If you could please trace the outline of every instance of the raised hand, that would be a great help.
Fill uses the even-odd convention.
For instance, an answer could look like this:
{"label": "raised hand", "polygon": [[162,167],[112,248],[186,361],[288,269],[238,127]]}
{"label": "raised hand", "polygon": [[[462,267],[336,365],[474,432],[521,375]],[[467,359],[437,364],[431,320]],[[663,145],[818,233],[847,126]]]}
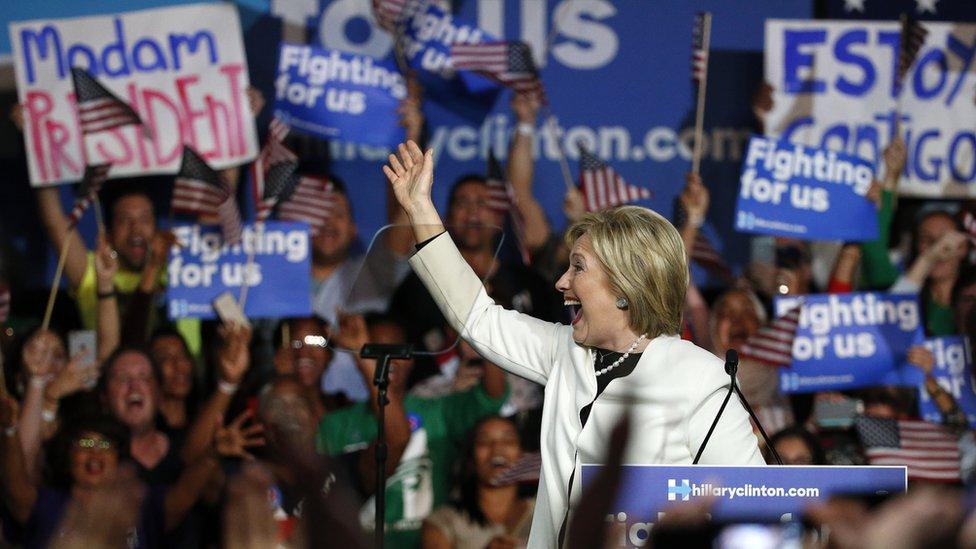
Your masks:
{"label": "raised hand", "polygon": [[31,336],[22,351],[22,361],[29,376],[41,378],[49,376],[57,372],[63,365],[63,349],[59,339],[52,331],[40,330]]}
{"label": "raised hand", "polygon": [[521,92],[513,95],[510,106],[515,114],[518,122],[535,126],[541,105],[540,97],[538,93],[532,92]]}
{"label": "raised hand", "polygon": [[433,178],[433,164],[432,150],[423,153],[415,142],[409,141],[398,146],[398,154],[390,154],[389,159],[389,164],[383,167],[384,173],[393,186],[395,195],[399,203],[409,214],[413,211],[431,204],[431,190]]}
{"label": "raised hand", "polygon": [[94,257],[94,264],[96,275],[98,291],[104,293],[111,292],[114,288],[114,277],[118,269],[118,257],[117,253],[109,244],[105,235],[99,235]]}
{"label": "raised hand", "polygon": [[927,375],[931,375],[934,365],[934,354],[923,345],[915,345],[908,349],[906,358],[909,363],[919,368]]}
{"label": "raised hand", "polygon": [[215,433],[214,440],[215,451],[222,457],[233,457],[251,461],[256,458],[247,450],[249,448],[265,446],[266,442],[264,438],[264,428],[262,424],[256,423],[245,426],[253,417],[251,410],[246,410],[239,415],[228,426],[219,426]]}
{"label": "raised hand", "polygon": [[939,239],[927,252],[935,262],[957,259],[963,258],[966,254],[968,238],[961,231],[950,231],[942,235]]}
{"label": "raised hand", "polygon": [[249,346],[252,338],[252,329],[238,324],[223,324],[219,326],[218,331],[224,342],[219,354],[218,361],[223,381],[233,384],[239,384],[247,370],[250,360]]}
{"label": "raised hand", "polygon": [[339,332],[334,336],[333,341],[338,347],[352,351],[358,354],[364,344],[368,343],[368,332],[365,321],[362,315],[356,315],[339,312],[338,316]]}
{"label": "raised hand", "polygon": [[680,195],[680,200],[687,213],[689,222],[696,226],[700,226],[704,220],[708,210],[710,198],[708,190],[702,182],[700,175],[693,173],[688,173],[686,176],[686,185]]}
{"label": "raised hand", "polygon": [[66,367],[57,372],[45,389],[44,395],[45,399],[54,404],[66,396],[87,388],[93,388],[96,384],[100,373],[98,364],[94,362],[86,364],[81,363],[82,358],[88,353],[84,350],[73,356]]}
{"label": "raised hand", "polygon": [[886,170],[885,177],[885,183],[887,188],[894,189],[904,169],[907,159],[907,154],[905,142],[900,136],[896,136],[887,147],[883,150],[883,157]]}
{"label": "raised hand", "polygon": [[567,190],[564,197],[563,208],[564,213],[570,223],[574,223],[585,215],[586,209],[582,193],[575,187]]}

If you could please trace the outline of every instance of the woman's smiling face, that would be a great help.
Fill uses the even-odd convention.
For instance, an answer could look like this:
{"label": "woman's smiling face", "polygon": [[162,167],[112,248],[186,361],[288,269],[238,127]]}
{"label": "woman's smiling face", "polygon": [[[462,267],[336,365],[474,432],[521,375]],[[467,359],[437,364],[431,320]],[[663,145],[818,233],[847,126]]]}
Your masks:
{"label": "woman's smiling face", "polygon": [[620,309],[615,305],[618,297],[612,292],[609,279],[600,261],[592,250],[588,236],[584,233],[574,244],[570,254],[570,262],[567,270],[556,283],[556,289],[563,294],[565,305],[574,307],[576,313],[572,323],[574,341],[582,345],[605,348],[611,348],[622,332],[627,332],[629,325],[629,317],[626,311]]}

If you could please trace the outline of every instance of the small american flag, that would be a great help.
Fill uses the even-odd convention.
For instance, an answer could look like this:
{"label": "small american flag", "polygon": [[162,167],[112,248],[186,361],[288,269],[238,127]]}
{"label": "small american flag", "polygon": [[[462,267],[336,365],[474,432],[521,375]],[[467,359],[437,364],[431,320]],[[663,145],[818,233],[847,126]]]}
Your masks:
{"label": "small american flag", "polygon": [[648,189],[629,184],[611,167],[600,159],[585,149],[582,143],[577,143],[580,153],[580,169],[581,191],[586,209],[590,212],[616,206],[637,200],[648,199],[654,194]]}
{"label": "small american flag", "polygon": [[372,0],[373,12],[376,20],[380,27],[392,33],[397,32],[398,27],[411,17],[415,13],[422,3],[418,0]]}
{"label": "small american flag", "polygon": [[488,207],[503,216],[507,216],[510,220],[518,248],[524,264],[529,265],[531,261],[531,256],[525,244],[525,233],[524,220],[517,206],[516,199],[512,185],[505,177],[499,163],[495,157],[494,152],[490,150],[488,155],[487,166]]}
{"label": "small american flag", "polygon": [[765,326],[762,327],[745,342],[740,351],[740,355],[745,358],[772,366],[789,366],[792,362],[792,349],[799,321],[801,305],[797,305]]}
{"label": "small american flag", "polygon": [[958,482],[960,478],[960,457],[957,438],[950,430],[939,424],[916,420],[900,420],[859,416],[855,420],[855,428],[863,446],[870,465],[907,466],[909,479],[950,482]]}
{"label": "small american flag", "polygon": [[288,200],[281,202],[278,208],[278,217],[283,220],[308,222],[312,235],[316,234],[332,214],[335,207],[335,191],[332,183],[326,178],[301,176],[292,195]]}
{"label": "small american flag", "polygon": [[96,165],[88,165],[86,166],[83,178],[79,186],[73,207],[68,217],[70,227],[78,226],[77,225],[84,214],[95,199],[106,179],[111,166],[110,162]]}
{"label": "small american flag", "polygon": [[141,125],[142,121],[138,115],[129,105],[98,82],[87,70],[79,68],[72,68],[72,77],[78,109],[82,134],[90,134],[128,125]]}
{"label": "small american flag", "polygon": [[540,452],[524,453],[520,458],[507,468],[503,470],[490,481],[491,486],[501,486],[529,482],[535,482],[539,480],[540,472],[542,463]]}
{"label": "small american flag", "polygon": [[[11,303],[11,294],[9,288],[6,284],[0,284],[0,323],[5,323],[9,318]],[[0,369],[2,369],[2,365],[0,365]]]}
{"label": "small american flag", "polygon": [[225,243],[232,245],[236,244],[241,240],[242,230],[240,212],[233,193],[217,172],[210,167],[199,155],[188,146],[184,146],[181,166],[174,183],[171,205],[172,211],[199,216],[216,216],[220,223]]}
{"label": "small american flag", "polygon": [[475,44],[457,43],[451,46],[450,55],[455,69],[473,71],[519,92],[536,92],[542,94],[542,100],[546,101],[538,70],[534,62],[530,46],[523,41],[492,41]]}
{"label": "small american flag", "polygon": [[691,69],[692,81],[697,84],[704,80],[707,72],[709,53],[708,35],[710,31],[711,21],[711,14],[708,12],[700,12],[695,15],[693,27],[692,38]]}
{"label": "small american flag", "polygon": [[928,30],[919,21],[912,18],[906,14],[902,14],[900,20],[901,26],[898,64],[896,72],[895,87],[896,90],[901,90],[904,79],[914,63],[922,46],[927,38]]}
{"label": "small american flag", "polygon": [[267,220],[277,204],[290,196],[298,182],[295,173],[298,167],[298,157],[282,143],[289,133],[289,127],[278,119],[274,118],[269,126],[269,131],[267,141],[252,166],[252,178],[255,202],[257,206],[256,219],[260,222]]}

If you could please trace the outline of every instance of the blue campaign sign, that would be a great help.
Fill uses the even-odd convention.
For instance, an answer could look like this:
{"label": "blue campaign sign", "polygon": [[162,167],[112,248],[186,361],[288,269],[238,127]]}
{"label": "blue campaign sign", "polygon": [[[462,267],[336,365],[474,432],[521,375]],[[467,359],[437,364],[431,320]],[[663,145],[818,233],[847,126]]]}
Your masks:
{"label": "blue campaign sign", "polygon": [[798,145],[763,137],[753,137],[749,143],[742,169],[736,212],[736,229],[742,232],[793,237],[809,240],[834,240],[857,241],[873,240],[879,236],[876,206],[865,197],[873,179],[874,168],[871,163],[852,155]]}
{"label": "blue campaign sign", "polygon": [[180,225],[173,228],[179,246],[173,246],[168,267],[167,303],[171,319],[192,317],[206,319],[216,318],[211,301],[228,290],[237,299],[243,282],[249,286],[244,312],[250,318],[268,318],[294,316],[306,316],[310,314],[310,262],[308,228],[305,223],[283,222],[267,222],[263,224],[245,224],[241,243],[234,246],[225,246],[218,226]]}
{"label": "blue campaign sign", "polygon": [[775,314],[779,316],[802,301],[799,323],[793,345],[793,360],[791,365],[780,372],[781,390],[788,393],[840,390],[879,385],[898,385],[917,386],[921,378],[920,370],[905,363],[907,349],[923,339],[922,320],[916,294],[901,295],[867,292],[841,294],[815,294],[798,297],[781,297],[775,301]]}
{"label": "blue campaign sign", "polygon": [[[953,396],[960,409],[965,415],[971,427],[976,428],[976,383],[974,383],[971,357],[970,341],[962,335],[928,339],[923,343],[934,355],[934,364],[932,375],[943,389]],[[921,417],[928,421],[942,423],[943,417],[936,404],[930,397],[923,383],[919,387],[919,412]]]}
{"label": "blue campaign sign", "polygon": [[[614,525],[624,526],[625,536],[622,547],[644,546],[655,522],[667,513],[668,507],[706,497],[714,498],[714,504],[710,510],[713,520],[728,521],[776,522],[798,520],[805,507],[824,501],[833,495],[850,494],[894,495],[907,491],[907,467],[869,466],[727,466],[673,465],[624,465],[619,496],[608,514],[608,520]],[[604,466],[584,464],[582,468],[582,486],[585,491]]]}
{"label": "blue campaign sign", "polygon": [[276,116],[295,130],[321,138],[384,146],[392,146],[404,141],[404,131],[398,124],[397,106],[406,95],[405,81],[394,63],[375,59],[367,56],[302,45],[282,44],[279,51],[278,75],[274,84],[274,110]]}
{"label": "blue campaign sign", "polygon": [[[458,76],[469,93],[480,93],[498,90],[498,85],[480,76],[464,71],[458,75],[451,64],[450,49],[454,43],[474,44],[494,40],[493,36],[474,25],[438,7],[432,3],[428,3],[405,25],[403,41],[405,58],[411,67],[419,70],[428,91],[440,95],[457,91],[456,87],[448,86],[446,82]],[[454,101],[461,99],[455,95]]]}

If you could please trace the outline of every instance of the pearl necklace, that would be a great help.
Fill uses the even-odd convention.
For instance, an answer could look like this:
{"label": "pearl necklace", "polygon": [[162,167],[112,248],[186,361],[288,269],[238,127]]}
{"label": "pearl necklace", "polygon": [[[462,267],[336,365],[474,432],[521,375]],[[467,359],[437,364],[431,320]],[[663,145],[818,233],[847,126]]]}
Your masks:
{"label": "pearl necklace", "polygon": [[596,371],[596,376],[598,377],[611,371],[624,362],[628,357],[647,336],[647,334],[643,334],[639,336],[625,353],[610,365],[600,370]]}

